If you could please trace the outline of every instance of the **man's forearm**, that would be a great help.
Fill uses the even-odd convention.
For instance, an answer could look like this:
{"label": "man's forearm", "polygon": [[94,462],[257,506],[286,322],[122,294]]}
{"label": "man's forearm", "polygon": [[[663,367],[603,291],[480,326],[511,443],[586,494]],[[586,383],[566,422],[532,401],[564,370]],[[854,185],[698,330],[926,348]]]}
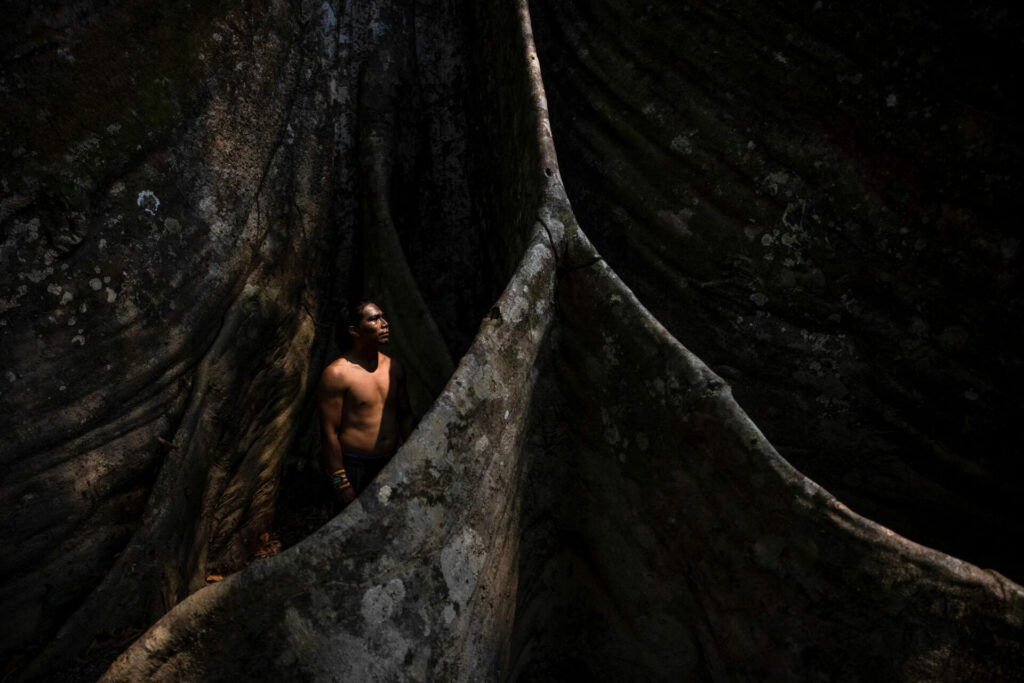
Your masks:
{"label": "man's forearm", "polygon": [[330,476],[332,485],[336,493],[346,501],[350,501],[354,495],[354,490],[345,470],[340,442],[335,438],[325,436],[323,442],[323,456],[325,468]]}
{"label": "man's forearm", "polygon": [[328,472],[333,472],[338,469],[344,467],[342,453],[342,449],[339,441],[336,439],[325,439],[322,448],[324,464]]}

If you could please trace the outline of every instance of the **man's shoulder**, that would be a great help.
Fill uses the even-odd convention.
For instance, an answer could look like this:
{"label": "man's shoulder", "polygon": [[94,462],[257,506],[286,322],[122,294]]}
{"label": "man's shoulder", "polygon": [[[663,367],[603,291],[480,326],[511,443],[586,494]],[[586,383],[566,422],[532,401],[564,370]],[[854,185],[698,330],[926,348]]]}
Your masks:
{"label": "man's shoulder", "polygon": [[324,370],[321,376],[321,384],[328,386],[343,386],[348,383],[348,379],[354,367],[353,363],[344,357],[340,357],[327,366]]}

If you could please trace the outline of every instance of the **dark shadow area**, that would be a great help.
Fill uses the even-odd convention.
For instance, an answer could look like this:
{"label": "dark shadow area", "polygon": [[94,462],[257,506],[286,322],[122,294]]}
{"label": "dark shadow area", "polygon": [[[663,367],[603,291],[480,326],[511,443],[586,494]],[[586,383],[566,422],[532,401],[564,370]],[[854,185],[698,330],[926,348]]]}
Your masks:
{"label": "dark shadow area", "polygon": [[[963,679],[978,676],[1014,681],[1022,654],[1016,619],[1002,619],[1003,606],[989,612],[988,573],[974,569],[958,575],[963,563],[917,547],[855,516],[781,461],[731,398],[729,388],[630,305],[624,292],[596,274],[598,267],[576,270],[559,282],[559,315],[549,369],[538,391],[523,460],[528,468],[522,490],[519,579],[511,654],[504,680],[529,682],[571,680],[855,680],[867,671],[881,680]],[[972,612],[956,619],[935,618],[936,600]],[[616,320],[594,335],[596,319]]]}
{"label": "dark shadow area", "polygon": [[531,3],[563,178],[581,225],[613,268],[668,330],[730,383],[740,403],[786,459],[860,513],[917,541],[1018,579],[1024,578],[1020,555],[1024,453],[1015,429],[1024,413],[1018,390],[1024,378],[1024,287],[1015,213],[1022,187],[1019,100],[1019,11],[997,3],[952,9],[903,3],[840,7],[825,4],[614,2]]}
{"label": "dark shadow area", "polygon": [[[686,495],[692,486],[678,470],[680,460],[701,458],[694,445],[701,437],[678,440],[687,430],[656,396],[635,404],[624,404],[617,398],[627,394],[629,385],[646,386],[660,377],[665,365],[654,363],[636,370],[624,340],[645,346],[636,355],[647,360],[660,354],[634,320],[625,321],[613,336],[591,334],[593,316],[617,313],[600,305],[579,306],[581,300],[596,298],[611,304],[606,291],[596,295],[585,274],[560,280],[562,310],[537,388],[528,441],[524,444],[519,576],[510,660],[502,680],[531,683],[572,680],[601,681],[713,680],[700,637],[705,607],[694,600],[689,572],[689,536],[700,533],[701,520],[692,515],[699,503]],[[652,529],[652,522],[676,537],[670,542]],[[623,419],[638,431],[619,432]]]}

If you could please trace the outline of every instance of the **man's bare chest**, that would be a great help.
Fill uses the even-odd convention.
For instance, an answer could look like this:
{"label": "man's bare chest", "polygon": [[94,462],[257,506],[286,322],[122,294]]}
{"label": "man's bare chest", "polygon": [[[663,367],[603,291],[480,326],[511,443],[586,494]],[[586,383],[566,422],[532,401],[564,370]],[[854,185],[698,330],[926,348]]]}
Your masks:
{"label": "man's bare chest", "polygon": [[388,399],[390,382],[387,372],[369,373],[350,382],[345,402],[355,409],[368,409],[383,405]]}

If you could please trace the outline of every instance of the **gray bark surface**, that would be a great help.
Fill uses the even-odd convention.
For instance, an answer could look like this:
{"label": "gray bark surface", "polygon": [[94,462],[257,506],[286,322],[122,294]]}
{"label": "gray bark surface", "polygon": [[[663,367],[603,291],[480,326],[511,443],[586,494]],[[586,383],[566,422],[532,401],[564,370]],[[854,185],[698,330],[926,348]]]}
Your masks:
{"label": "gray bark surface", "polygon": [[912,3],[861,3],[855,8],[822,3],[742,2],[695,4],[569,0],[536,4],[534,17],[564,178],[580,222],[611,265],[663,325],[729,382],[743,406],[785,458],[859,512],[902,534],[1021,580],[1024,574],[1020,556],[1024,451],[1015,433],[1021,416],[1022,287],[1016,199],[1024,189],[1019,168],[1023,154],[1014,59],[1019,12],[996,4],[941,8]]}
{"label": "gray bark surface", "polygon": [[[1006,221],[1019,137],[999,89],[959,91],[931,109],[942,121],[893,123],[885,138],[910,160],[903,176],[866,180],[889,166],[865,140],[887,110],[916,96],[907,81],[890,84],[838,25],[760,8],[675,7],[674,3],[546,3],[535,7],[547,92],[526,3],[266,2],[200,8],[181,2],[17,8],[25,18],[3,29],[0,362],[2,540],[3,651],[32,650],[21,678],[74,677],[74,661],[102,632],[147,628],[108,670],[103,680],[860,680],[1014,680],[1024,668],[1024,588],[970,559],[1012,574],[1020,484],[1017,450],[998,452],[1020,407],[1011,387],[1019,373],[1019,258]],[[420,424],[376,482],[352,505],[298,545],[204,588],[207,574],[239,568],[271,523],[286,462],[308,458],[312,384],[337,350],[342,307],[369,295],[388,312]],[[949,26],[895,13],[923,55]],[[931,96],[965,82],[967,69],[938,77],[919,59]],[[966,34],[1003,36],[994,19],[978,9]],[[868,39],[882,39],[879,8],[856,15]],[[932,127],[953,124],[964,138],[933,149]],[[857,84],[873,104],[834,108]],[[925,214],[938,232],[900,228]],[[949,258],[963,270],[946,285],[940,279]],[[965,179],[929,167],[965,163]],[[1004,328],[984,296],[1000,297]],[[949,291],[967,289],[940,314]],[[850,120],[814,129],[831,114]]]}

